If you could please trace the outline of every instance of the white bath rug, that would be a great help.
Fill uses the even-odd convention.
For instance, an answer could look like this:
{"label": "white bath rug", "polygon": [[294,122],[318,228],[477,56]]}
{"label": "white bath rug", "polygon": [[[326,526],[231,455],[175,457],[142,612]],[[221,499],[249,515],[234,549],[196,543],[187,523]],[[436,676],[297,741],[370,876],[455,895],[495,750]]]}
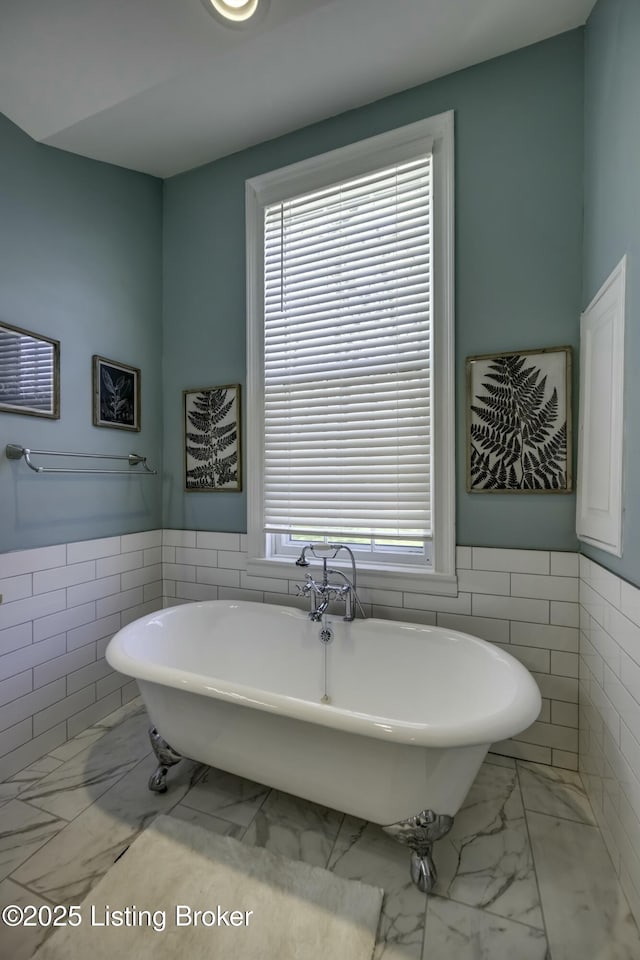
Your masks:
{"label": "white bath rug", "polygon": [[89,894],[67,926],[56,930],[35,954],[33,960],[113,960],[119,958],[142,960],[174,960],[183,956],[193,960],[361,960],[371,960],[383,894],[380,889],[337,877],[329,872],[209,832],[198,826],[161,815],[143,832]]}

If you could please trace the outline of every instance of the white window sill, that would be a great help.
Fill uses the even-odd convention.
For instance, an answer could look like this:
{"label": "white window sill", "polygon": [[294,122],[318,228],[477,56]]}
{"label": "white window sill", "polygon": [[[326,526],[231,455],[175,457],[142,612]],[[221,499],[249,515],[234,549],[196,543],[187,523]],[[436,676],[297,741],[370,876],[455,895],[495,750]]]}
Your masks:
{"label": "white window sill", "polygon": [[[359,563],[356,558],[357,588],[382,589],[415,592],[443,596],[458,596],[458,583],[456,574],[447,574],[434,572],[428,569],[408,565],[401,569],[397,567],[391,569],[371,564]],[[281,559],[261,558],[249,558],[247,572],[251,576],[276,578],[303,582],[307,572],[313,576],[321,575],[322,565],[312,561],[308,567],[297,567],[294,560],[286,561]],[[351,566],[333,559],[332,566],[343,570],[349,576]]]}

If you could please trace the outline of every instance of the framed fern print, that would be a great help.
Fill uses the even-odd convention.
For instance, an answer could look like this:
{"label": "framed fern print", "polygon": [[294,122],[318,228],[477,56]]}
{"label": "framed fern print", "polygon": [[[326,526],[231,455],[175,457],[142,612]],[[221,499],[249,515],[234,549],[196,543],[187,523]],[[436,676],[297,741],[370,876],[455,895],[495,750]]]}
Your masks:
{"label": "framed fern print", "polygon": [[467,492],[522,493],[568,493],[572,488],[571,417],[571,347],[560,347],[471,357],[467,358]]}
{"label": "framed fern print", "polygon": [[185,490],[189,492],[241,491],[240,402],[240,385],[236,384],[184,391]]}

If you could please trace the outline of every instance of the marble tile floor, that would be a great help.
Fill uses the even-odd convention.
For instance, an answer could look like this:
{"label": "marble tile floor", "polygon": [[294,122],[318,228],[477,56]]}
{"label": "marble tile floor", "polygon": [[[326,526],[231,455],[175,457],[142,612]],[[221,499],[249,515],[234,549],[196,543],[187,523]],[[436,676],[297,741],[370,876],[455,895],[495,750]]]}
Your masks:
{"label": "marble tile floor", "polygon": [[[434,894],[426,898],[412,884],[408,875],[408,852],[374,825],[187,760],[169,770],[169,791],[162,796],[147,791],[147,780],[155,765],[147,738],[148,721],[143,705],[137,699],[0,785],[0,904],[77,904],[157,814],[167,813],[211,830],[384,888],[385,892],[374,960],[639,960],[640,938],[577,773],[489,755],[449,833],[434,849],[440,879]],[[12,929],[0,925],[0,960],[28,960],[49,932],[46,928]]]}

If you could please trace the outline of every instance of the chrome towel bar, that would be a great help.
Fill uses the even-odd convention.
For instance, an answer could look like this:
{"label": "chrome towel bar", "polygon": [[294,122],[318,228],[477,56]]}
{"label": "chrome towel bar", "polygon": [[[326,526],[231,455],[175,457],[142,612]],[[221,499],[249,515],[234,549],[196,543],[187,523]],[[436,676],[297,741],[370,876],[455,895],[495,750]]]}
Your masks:
{"label": "chrome towel bar", "polygon": [[47,467],[35,464],[31,461],[31,455],[118,460],[127,460],[130,467],[141,465],[146,473],[157,476],[157,471],[147,466],[147,458],[134,453],[126,454],[107,454],[54,451],[25,448],[16,444],[7,444],[5,452],[8,459],[17,460],[23,458],[28,467],[37,473],[107,474],[124,474],[131,475],[128,469],[114,469],[70,467]]}

